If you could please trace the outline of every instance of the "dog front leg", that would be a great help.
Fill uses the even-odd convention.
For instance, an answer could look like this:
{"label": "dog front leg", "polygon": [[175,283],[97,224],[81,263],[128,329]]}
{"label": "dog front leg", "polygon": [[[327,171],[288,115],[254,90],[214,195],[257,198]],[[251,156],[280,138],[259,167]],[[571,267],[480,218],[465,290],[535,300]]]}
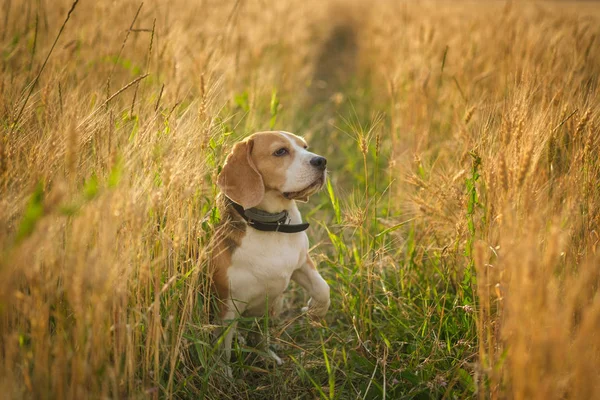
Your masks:
{"label": "dog front leg", "polygon": [[226,332],[223,339],[224,359],[228,377],[232,378],[232,372],[230,364],[231,359],[232,343],[234,334],[236,333],[237,323],[238,322],[236,317],[242,314],[244,310],[243,305],[238,302],[235,303],[231,300],[229,300],[226,305],[225,311],[223,313],[221,319],[223,324],[230,324],[225,328]]}
{"label": "dog front leg", "polygon": [[291,278],[300,285],[307,291],[311,298],[309,299],[308,306],[302,309],[307,312],[312,316],[317,317],[324,317],[328,310],[330,303],[330,287],[317,271],[312,260],[311,260],[309,256],[303,266],[294,272]]}

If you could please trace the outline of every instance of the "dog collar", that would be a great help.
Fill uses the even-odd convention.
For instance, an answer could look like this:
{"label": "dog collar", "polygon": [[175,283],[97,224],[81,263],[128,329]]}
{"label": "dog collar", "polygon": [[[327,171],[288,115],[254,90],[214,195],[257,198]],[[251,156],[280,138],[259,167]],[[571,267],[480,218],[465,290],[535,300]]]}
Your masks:
{"label": "dog collar", "polygon": [[282,212],[273,214],[256,208],[245,209],[240,204],[236,203],[229,199],[229,200],[234,208],[242,218],[246,221],[248,225],[257,230],[271,232],[294,233],[305,231],[309,227],[309,223],[293,224],[289,224],[290,218],[286,209]]}

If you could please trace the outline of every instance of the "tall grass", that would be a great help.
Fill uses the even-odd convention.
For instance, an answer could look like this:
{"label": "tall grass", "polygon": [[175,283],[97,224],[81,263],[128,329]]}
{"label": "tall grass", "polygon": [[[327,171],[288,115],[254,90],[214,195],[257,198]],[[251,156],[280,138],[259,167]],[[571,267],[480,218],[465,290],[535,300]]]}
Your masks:
{"label": "tall grass", "polygon": [[[328,399],[471,398],[599,398],[600,330],[599,262],[600,153],[598,99],[600,11],[594,4],[532,3],[299,2],[109,2],[33,1],[5,1],[1,21],[0,136],[0,390],[7,398],[324,398]],[[280,322],[241,320],[245,331],[269,330],[272,343],[279,345],[286,364],[274,369],[252,346],[236,343],[232,381],[219,361],[219,342],[213,339],[212,299],[204,251],[219,216],[215,206],[215,177],[233,143],[244,135],[273,127],[305,135],[315,151],[327,157],[331,174],[327,189],[301,207],[311,226],[312,253],[332,289],[332,308],[326,319],[318,323],[298,316],[306,297],[300,288],[291,286]]]}

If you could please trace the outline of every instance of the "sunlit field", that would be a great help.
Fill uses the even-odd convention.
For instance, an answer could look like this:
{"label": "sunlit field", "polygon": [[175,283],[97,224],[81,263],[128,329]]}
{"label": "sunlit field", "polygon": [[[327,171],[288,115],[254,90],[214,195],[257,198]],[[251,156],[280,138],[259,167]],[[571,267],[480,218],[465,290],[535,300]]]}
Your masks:
{"label": "sunlit field", "polygon": [[[253,1],[5,0],[0,13],[0,395],[7,399],[166,398],[189,399],[600,399],[600,88],[600,4],[567,2]],[[317,267],[331,287],[332,305],[325,319],[314,321],[300,311],[308,299],[302,288],[291,284],[279,320],[241,320],[241,333],[267,332],[285,364],[278,367],[253,346],[235,341],[231,379],[222,360],[206,250],[220,216],[216,208],[216,177],[234,142],[254,132],[272,129],[290,131],[306,137],[313,151],[328,158],[328,186],[301,206]]]}

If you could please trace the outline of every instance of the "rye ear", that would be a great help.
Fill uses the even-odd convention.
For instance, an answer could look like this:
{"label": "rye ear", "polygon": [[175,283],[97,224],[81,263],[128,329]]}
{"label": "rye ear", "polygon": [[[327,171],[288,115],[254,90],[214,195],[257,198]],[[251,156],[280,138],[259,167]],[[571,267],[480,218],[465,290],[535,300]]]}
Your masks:
{"label": "rye ear", "polygon": [[252,160],[251,155],[252,149],[254,144],[252,139],[236,143],[227,158],[224,166],[217,179],[217,185],[224,194],[232,200],[247,209],[254,207],[262,201],[265,191],[263,180],[261,175],[256,168]]}

